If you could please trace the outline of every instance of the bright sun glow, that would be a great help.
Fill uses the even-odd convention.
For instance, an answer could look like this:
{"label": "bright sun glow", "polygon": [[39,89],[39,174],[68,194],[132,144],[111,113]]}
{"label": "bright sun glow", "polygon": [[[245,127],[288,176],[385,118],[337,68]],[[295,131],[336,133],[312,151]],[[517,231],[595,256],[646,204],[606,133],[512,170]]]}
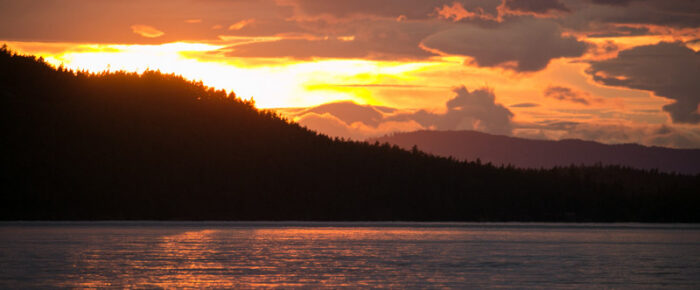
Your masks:
{"label": "bright sun glow", "polygon": [[[365,104],[377,104],[372,95],[361,89],[348,89],[343,85],[370,85],[382,83],[398,83],[412,80],[406,73],[420,70],[436,64],[427,62],[421,63],[382,62],[362,60],[326,60],[310,62],[302,62],[290,61],[280,64],[245,66],[242,61],[218,58],[211,60],[206,57],[224,46],[207,44],[178,42],[159,45],[76,45],[58,52],[45,52],[29,51],[45,58],[48,62],[56,66],[62,65],[71,69],[94,72],[123,70],[133,72],[142,72],[148,69],[181,75],[188,79],[201,81],[206,85],[235,92],[239,97],[246,99],[254,98],[257,106],[262,108],[311,106],[338,100],[350,100]],[[26,45],[16,43],[11,45],[23,51],[33,49],[23,49]]]}

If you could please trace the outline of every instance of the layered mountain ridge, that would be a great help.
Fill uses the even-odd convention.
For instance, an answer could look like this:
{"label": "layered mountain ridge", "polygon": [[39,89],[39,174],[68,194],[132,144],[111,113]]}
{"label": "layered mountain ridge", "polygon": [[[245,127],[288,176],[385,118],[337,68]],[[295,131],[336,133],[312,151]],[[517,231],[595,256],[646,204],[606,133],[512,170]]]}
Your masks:
{"label": "layered mountain ridge", "polygon": [[620,144],[612,145],[574,139],[554,141],[550,140],[537,140],[489,134],[475,131],[415,131],[417,132],[401,133],[371,139],[370,142],[390,143],[409,150],[415,145],[420,150],[440,156],[451,156],[458,159],[467,160],[479,160],[497,165],[510,165],[522,168],[548,168],[575,165],[592,166],[598,164],[628,166],[633,168],[695,175],[700,173],[700,149],[675,149],[660,147],[649,147],[637,144]]}

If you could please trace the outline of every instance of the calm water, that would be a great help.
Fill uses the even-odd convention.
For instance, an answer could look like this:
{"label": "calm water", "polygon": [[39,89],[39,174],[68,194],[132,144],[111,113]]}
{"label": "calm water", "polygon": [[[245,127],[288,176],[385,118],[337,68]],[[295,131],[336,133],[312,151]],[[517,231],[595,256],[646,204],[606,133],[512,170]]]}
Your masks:
{"label": "calm water", "polygon": [[89,287],[245,287],[261,286],[306,287],[450,287],[625,288],[700,288],[700,225],[601,224],[543,224],[397,223],[198,223],[114,222],[110,223],[0,223],[0,288]]}

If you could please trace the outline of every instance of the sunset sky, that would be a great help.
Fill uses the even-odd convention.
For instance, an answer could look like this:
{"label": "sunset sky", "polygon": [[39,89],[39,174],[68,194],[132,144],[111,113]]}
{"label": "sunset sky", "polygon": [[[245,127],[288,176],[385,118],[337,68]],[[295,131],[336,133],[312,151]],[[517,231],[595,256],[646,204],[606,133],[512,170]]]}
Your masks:
{"label": "sunset sky", "polygon": [[542,139],[576,138],[611,143],[633,143],[681,148],[700,148],[700,2],[691,0],[650,1],[640,0],[472,0],[464,1],[422,0],[156,0],[152,1],[122,0],[0,0],[0,42],[19,52],[40,55],[52,64],[88,71],[117,70],[140,71],[152,69],[176,73],[214,87],[231,90],[244,99],[254,98],[259,108],[273,108],[301,124],[330,135],[362,139],[394,132],[424,129],[447,130],[477,130],[490,133]]}

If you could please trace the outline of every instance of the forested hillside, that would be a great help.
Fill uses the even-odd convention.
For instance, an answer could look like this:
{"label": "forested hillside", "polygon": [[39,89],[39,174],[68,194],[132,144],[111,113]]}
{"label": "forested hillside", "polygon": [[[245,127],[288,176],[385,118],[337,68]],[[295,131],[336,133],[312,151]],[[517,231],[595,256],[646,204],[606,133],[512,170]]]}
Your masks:
{"label": "forested hillside", "polygon": [[213,220],[337,220],[566,221],[621,221],[700,222],[700,177],[676,175],[617,167],[570,167],[541,170],[521,170],[431,156],[417,150],[407,151],[394,146],[335,140],[308,130],[224,92],[176,76],[150,71],[141,74],[118,72],[94,74],[57,69],[34,57],[17,55],[5,48],[0,51],[0,99],[2,110],[2,195],[0,199],[0,220],[94,220],[98,219]]}
{"label": "forested hillside", "polygon": [[576,140],[535,140],[499,135],[495,135],[474,131],[414,131],[416,132],[398,133],[377,138],[370,141],[386,142],[408,149],[417,146],[420,150],[440,156],[451,156],[463,160],[474,160],[478,158],[485,162],[490,162],[497,165],[505,164],[523,168],[549,168],[557,166],[582,165],[592,166],[598,164],[628,166],[634,168],[694,175],[700,174],[700,149],[677,149],[657,147],[649,147],[636,144],[621,144],[609,145],[590,141]]}

